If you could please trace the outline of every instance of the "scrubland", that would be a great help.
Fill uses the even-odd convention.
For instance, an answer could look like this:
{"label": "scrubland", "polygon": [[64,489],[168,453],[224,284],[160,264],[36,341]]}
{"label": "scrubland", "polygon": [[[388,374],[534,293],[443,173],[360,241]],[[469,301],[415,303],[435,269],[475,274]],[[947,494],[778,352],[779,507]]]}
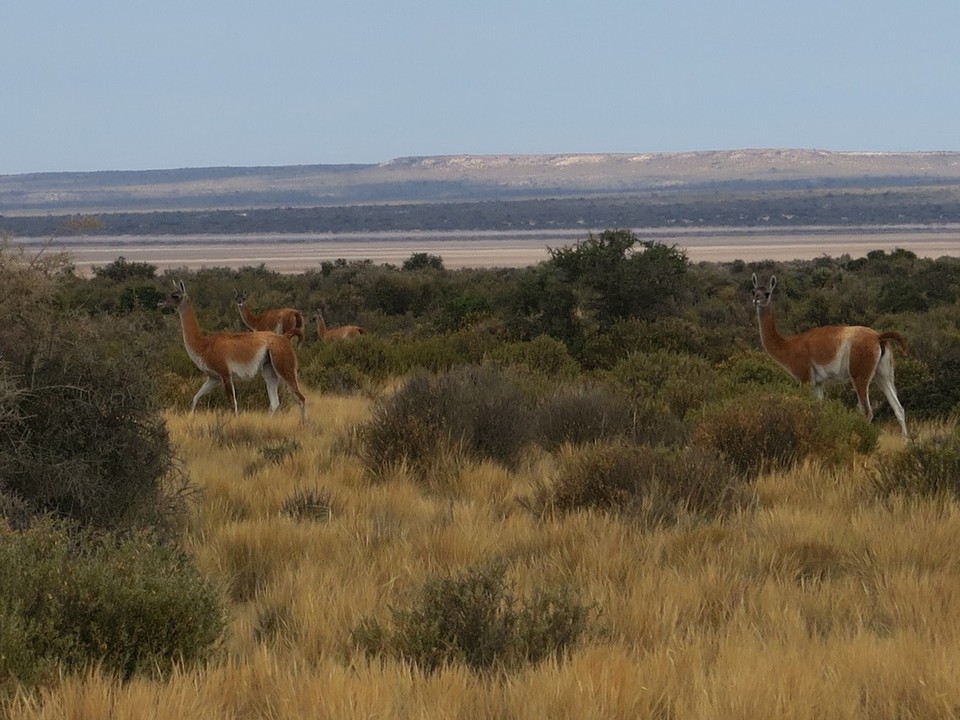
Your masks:
{"label": "scrubland", "polygon": [[[949,718],[960,712],[960,505],[946,496],[878,492],[876,469],[905,449],[895,426],[884,423],[876,450],[832,464],[813,457],[757,474],[746,487],[749,501],[713,519],[681,513],[670,522],[652,522],[636,513],[589,507],[561,513],[544,512],[535,499],[555,481],[566,447],[553,452],[528,446],[511,468],[459,456],[440,481],[425,482],[402,464],[375,480],[365,468],[359,432],[373,412],[370,398],[311,392],[308,427],[298,427],[296,413],[168,412],[170,434],[200,492],[192,506],[182,545],[226,597],[227,624],[220,645],[207,664],[179,669],[162,679],[133,678],[123,683],[96,669],[69,676],[33,695],[21,695],[7,707],[11,718],[433,718]],[[537,661],[478,669],[454,660],[429,669],[409,657],[362,652],[356,630],[365,620],[388,625],[393,611],[410,606],[430,577],[450,577],[500,562],[504,585],[519,604],[544,588],[563,590],[583,608],[582,631],[570,645]],[[952,420],[917,426],[917,441],[955,433]]]}
{"label": "scrubland", "polygon": [[[535,268],[448,272],[439,257],[415,254],[401,268],[335,261],[293,278],[257,268],[157,275],[155,267],[122,259],[84,279],[62,258],[26,258],[0,249],[0,308],[11,321],[0,330],[0,697],[0,715],[11,718],[619,718],[953,718],[960,714],[958,544],[960,537],[960,260],[925,260],[906,250],[806,262],[691,265],[682,251],[613,231],[556,252]],[[309,336],[296,349],[310,420],[302,427],[287,395],[278,414],[268,414],[261,381],[240,387],[238,416],[220,391],[203,398],[200,412],[186,413],[202,378],[185,350],[177,318],[157,311],[164,289],[185,277],[203,330],[233,332],[239,323],[234,293],[249,289],[259,308],[294,306],[365,326],[365,337],[332,345]],[[912,439],[904,440],[884,399],[876,397],[873,424],[857,412],[850,387],[836,387],[820,403],[761,350],[750,292],[752,276],[777,274],[782,333],[843,322],[899,332],[908,340],[909,354],[897,353],[897,388]]]}

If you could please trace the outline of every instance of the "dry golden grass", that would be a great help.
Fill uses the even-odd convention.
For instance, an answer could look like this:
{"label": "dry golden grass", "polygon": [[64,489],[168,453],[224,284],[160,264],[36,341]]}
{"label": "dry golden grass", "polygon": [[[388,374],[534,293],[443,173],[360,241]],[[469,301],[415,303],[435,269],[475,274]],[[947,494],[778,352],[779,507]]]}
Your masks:
{"label": "dry golden grass", "polygon": [[[620,718],[953,718],[960,707],[960,505],[919,501],[879,502],[870,491],[869,472],[903,443],[886,427],[877,453],[842,470],[811,463],[757,479],[755,506],[721,522],[686,521],[651,531],[615,515],[587,511],[540,520],[523,503],[556,467],[549,455],[532,452],[514,473],[490,464],[467,465],[444,490],[427,490],[400,472],[386,482],[371,483],[354,453],[356,427],[370,412],[367,399],[310,395],[310,427],[299,428],[296,413],[169,415],[170,430],[203,494],[183,540],[203,571],[222,583],[231,617],[218,659],[204,668],[182,671],[160,683],[138,679],[123,685],[96,672],[63,680],[35,697],[20,697],[7,711],[13,718],[170,718],[543,718],[580,720]],[[552,660],[499,677],[478,676],[459,666],[428,675],[396,661],[368,662],[349,648],[350,631],[366,616],[385,617],[389,606],[402,604],[432,574],[454,572],[496,557],[507,561],[509,581],[521,596],[543,587],[567,586],[600,609],[589,636],[564,660]],[[321,490],[331,499],[328,519],[296,519],[281,512],[285,502],[299,490]],[[288,448],[264,460],[263,448]],[[921,435],[944,427],[917,427]]]}

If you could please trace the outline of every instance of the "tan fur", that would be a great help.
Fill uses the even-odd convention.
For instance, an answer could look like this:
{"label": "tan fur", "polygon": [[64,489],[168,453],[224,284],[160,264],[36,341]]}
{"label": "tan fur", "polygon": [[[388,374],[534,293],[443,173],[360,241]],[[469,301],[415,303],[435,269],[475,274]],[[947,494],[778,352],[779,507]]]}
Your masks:
{"label": "tan fur", "polygon": [[223,386],[237,414],[238,410],[233,378],[244,380],[252,378],[259,372],[265,379],[272,413],[279,407],[278,385],[281,380],[288,386],[300,405],[301,422],[305,422],[305,397],[298,384],[298,362],[289,335],[279,334],[269,331],[204,333],[200,328],[193,305],[182,282],[175,283],[177,290],[158,304],[162,306],[175,308],[179,314],[185,349],[198,368],[207,375],[207,379],[192,400],[191,412],[195,411],[198,400],[219,385]]}
{"label": "tan fur", "polygon": [[314,319],[316,323],[318,340],[325,342],[355,338],[365,334],[365,330],[357,325],[347,325],[335,328],[328,329],[321,311],[319,309],[314,311]]}
{"label": "tan fur", "polygon": [[279,334],[286,334],[297,338],[302,343],[305,336],[305,322],[301,312],[293,308],[287,308],[269,309],[258,315],[252,312],[246,305],[247,291],[236,291],[235,298],[242,320],[247,327],[255,331],[269,331]]}
{"label": "tan fur", "polygon": [[776,326],[772,304],[772,292],[777,280],[772,276],[767,286],[759,285],[754,274],[753,279],[753,302],[757,309],[761,342],[767,353],[798,381],[812,384],[818,396],[822,399],[825,385],[850,381],[856,391],[860,408],[869,421],[873,414],[869,397],[869,386],[875,378],[900,423],[903,434],[907,435],[904,412],[897,396],[894,384],[894,365],[892,343],[906,353],[906,343],[900,334],[895,332],[880,333],[868,327],[839,325],[818,327],[796,335],[781,335]]}

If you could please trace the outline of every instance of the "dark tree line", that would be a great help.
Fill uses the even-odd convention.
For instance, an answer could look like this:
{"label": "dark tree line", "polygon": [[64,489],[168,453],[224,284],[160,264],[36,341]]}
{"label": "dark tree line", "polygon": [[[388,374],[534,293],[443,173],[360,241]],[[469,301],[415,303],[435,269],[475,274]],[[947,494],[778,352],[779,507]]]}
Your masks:
{"label": "dark tree line", "polygon": [[467,202],[350,205],[327,207],[300,207],[108,213],[89,218],[69,215],[0,216],[0,232],[23,237],[69,236],[89,234],[130,235],[220,233],[225,234],[408,231],[522,230],[627,227],[631,228],[762,227],[931,224],[960,222],[960,194],[955,186],[935,186],[876,189],[825,189],[775,190],[725,189],[721,191],[658,191],[640,195]]}

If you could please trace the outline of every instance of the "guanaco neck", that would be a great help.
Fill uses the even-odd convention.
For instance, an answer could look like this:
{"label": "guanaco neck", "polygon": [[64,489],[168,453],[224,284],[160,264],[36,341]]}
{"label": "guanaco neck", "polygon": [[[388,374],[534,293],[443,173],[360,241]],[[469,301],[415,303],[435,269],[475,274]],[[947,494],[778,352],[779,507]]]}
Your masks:
{"label": "guanaco neck", "polygon": [[205,343],[205,336],[199,325],[192,302],[188,297],[184,297],[178,308],[178,313],[180,318],[183,337],[186,348],[195,352],[199,352]]}
{"label": "guanaco neck", "polygon": [[326,334],[327,330],[324,319],[319,313],[315,317],[317,328],[318,336],[322,338]]}
{"label": "guanaco neck", "polygon": [[248,327],[253,328],[255,323],[261,318],[252,312],[251,312],[243,302],[238,305],[242,319]]}
{"label": "guanaco neck", "polygon": [[757,310],[761,340],[764,349],[775,358],[786,345],[786,340],[779,332],[776,326],[772,304],[773,303],[769,303],[764,306],[758,305]]}

